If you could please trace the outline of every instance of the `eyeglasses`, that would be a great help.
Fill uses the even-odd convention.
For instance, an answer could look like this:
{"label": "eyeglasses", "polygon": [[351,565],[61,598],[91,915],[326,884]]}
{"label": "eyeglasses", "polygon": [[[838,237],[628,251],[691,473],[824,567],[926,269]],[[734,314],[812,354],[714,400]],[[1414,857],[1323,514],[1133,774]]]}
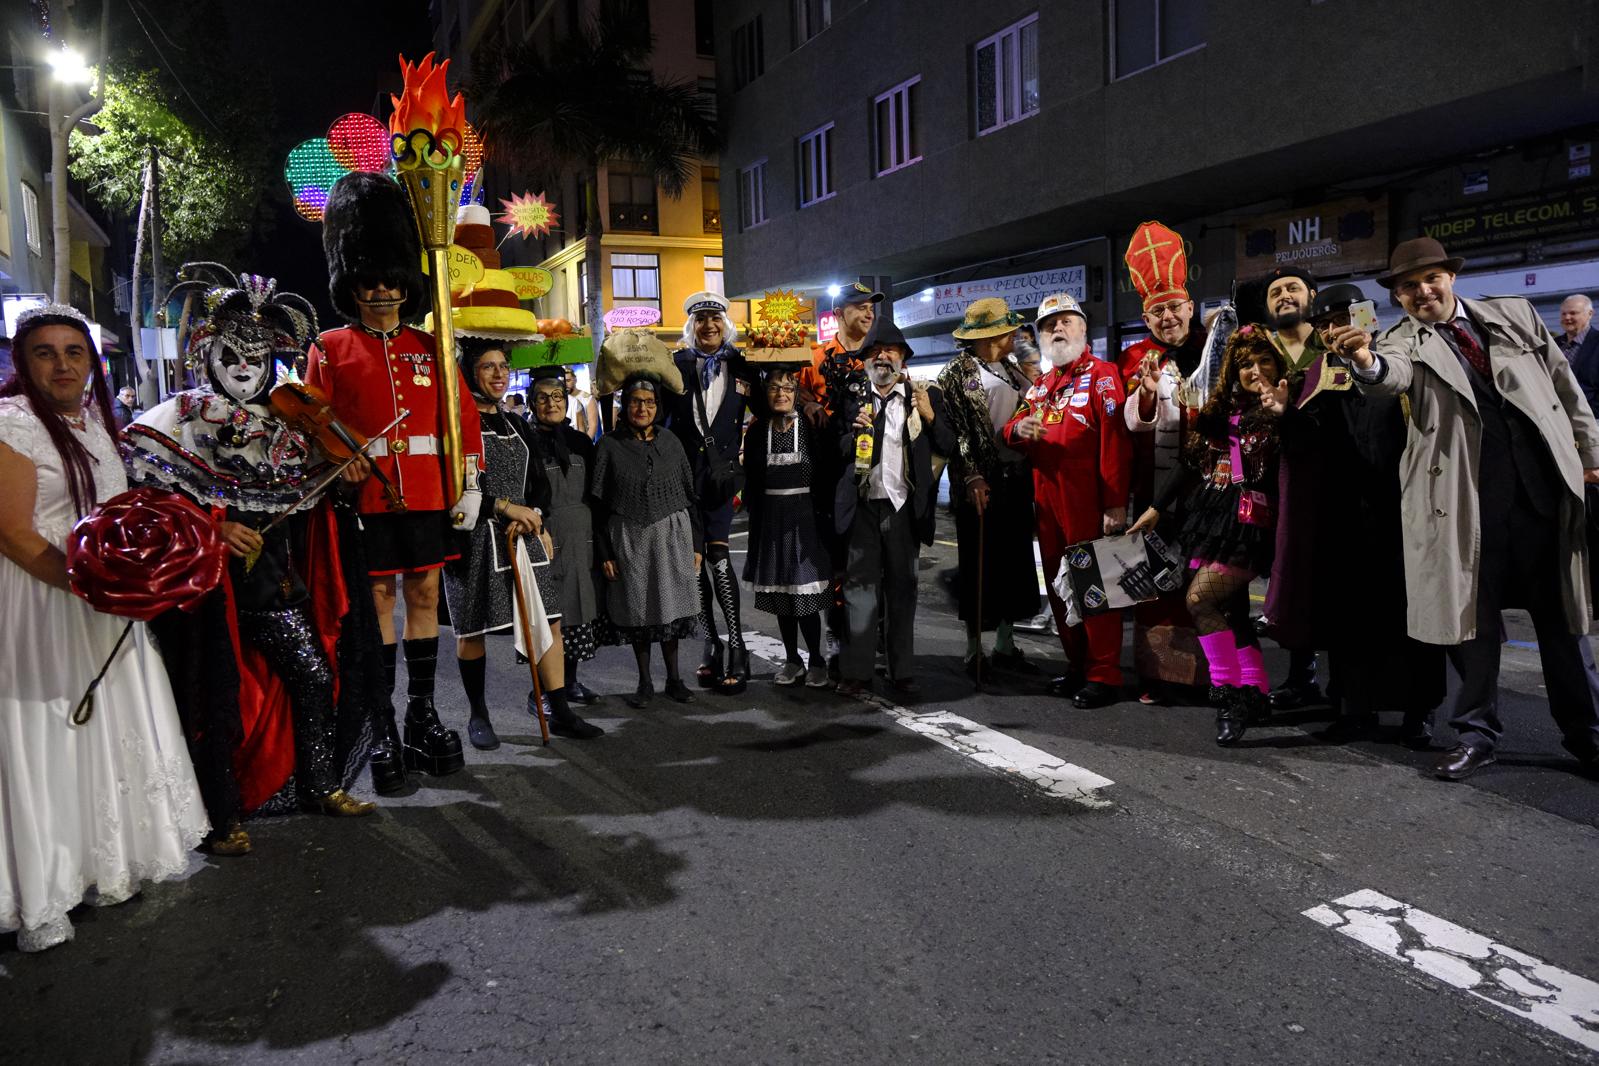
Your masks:
{"label": "eyeglasses", "polygon": [[766,385],[766,391],[770,393],[776,393],[790,395],[797,394],[797,386],[793,384],[780,384],[774,383]]}
{"label": "eyeglasses", "polygon": [[543,392],[545,393],[536,394],[533,401],[535,405],[560,406],[564,405],[566,399],[564,395],[557,392]]}
{"label": "eyeglasses", "polygon": [[648,408],[653,408],[657,406],[657,400],[651,397],[634,397],[627,400],[627,405],[631,407]]}
{"label": "eyeglasses", "polygon": [[1183,310],[1187,305],[1188,301],[1177,301],[1146,309],[1144,314],[1152,319],[1159,320],[1168,316],[1180,317]]}

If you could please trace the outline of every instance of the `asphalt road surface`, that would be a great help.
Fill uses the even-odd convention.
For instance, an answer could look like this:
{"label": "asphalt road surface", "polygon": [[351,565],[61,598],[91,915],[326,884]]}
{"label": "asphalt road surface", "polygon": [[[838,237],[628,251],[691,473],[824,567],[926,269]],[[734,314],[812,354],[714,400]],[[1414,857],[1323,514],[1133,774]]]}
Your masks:
{"label": "asphalt road surface", "polygon": [[[541,747],[522,705],[528,679],[504,640],[491,646],[490,693],[504,745],[358,821],[294,817],[252,825],[256,852],[242,859],[196,859],[191,874],[115,909],[78,911],[76,942],[35,958],[0,939],[0,1063],[1326,1063],[1599,1063],[1599,783],[1578,777],[1548,718],[1534,649],[1506,648],[1506,734],[1499,763],[1460,785],[1426,778],[1428,757],[1383,742],[1332,748],[1311,738],[1326,711],[1284,715],[1231,751],[1215,747],[1210,711],[1129,703],[1085,713],[1041,693],[1059,652],[1048,637],[1023,641],[1045,671],[977,695],[959,670],[964,641],[941,580],[954,551],[942,543],[925,556],[918,638],[924,698],[911,708],[771,687],[768,661],[747,694],[629,711],[615,695],[593,710],[607,737]],[[583,674],[596,690],[616,694],[633,688],[631,654],[609,648]],[[440,706],[464,730],[464,703],[448,661],[440,668]],[[757,647],[771,647],[773,620],[747,612]],[[1510,617],[1511,640],[1531,642],[1525,619]]]}

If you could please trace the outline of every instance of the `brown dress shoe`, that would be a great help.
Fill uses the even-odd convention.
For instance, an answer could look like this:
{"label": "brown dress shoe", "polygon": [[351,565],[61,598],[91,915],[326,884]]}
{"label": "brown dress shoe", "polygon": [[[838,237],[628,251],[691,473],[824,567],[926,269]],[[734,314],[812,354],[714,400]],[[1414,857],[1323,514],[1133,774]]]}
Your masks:
{"label": "brown dress shoe", "polygon": [[1457,781],[1465,779],[1483,767],[1496,761],[1492,750],[1488,748],[1477,748],[1464,744],[1457,744],[1457,746],[1440,756],[1433,765],[1433,775],[1440,779]]}

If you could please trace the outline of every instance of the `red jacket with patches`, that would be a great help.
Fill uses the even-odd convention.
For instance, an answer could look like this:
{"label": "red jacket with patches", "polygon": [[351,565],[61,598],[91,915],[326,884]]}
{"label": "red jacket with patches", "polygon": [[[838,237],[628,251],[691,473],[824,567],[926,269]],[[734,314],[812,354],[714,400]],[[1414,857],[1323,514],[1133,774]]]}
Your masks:
{"label": "red jacket with patches", "polygon": [[[1070,542],[1100,537],[1103,512],[1127,505],[1130,484],[1132,444],[1121,413],[1125,392],[1118,366],[1085,353],[1070,369],[1055,368],[1041,377],[1024,396],[1023,405],[1003,430],[1006,443],[1027,455],[1034,465],[1035,499],[1064,529]],[[1022,440],[1016,426],[1029,415],[1038,417],[1044,424],[1044,437],[1034,440]]]}

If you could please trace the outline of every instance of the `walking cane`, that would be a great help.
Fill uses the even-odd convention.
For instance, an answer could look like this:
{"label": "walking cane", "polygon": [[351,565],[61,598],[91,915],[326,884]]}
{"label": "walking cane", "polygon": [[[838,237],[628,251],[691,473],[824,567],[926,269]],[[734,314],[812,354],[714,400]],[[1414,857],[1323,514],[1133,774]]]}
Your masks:
{"label": "walking cane", "polygon": [[540,657],[534,644],[527,595],[523,587],[517,553],[516,535],[512,532],[507,532],[507,543],[512,563],[511,570],[517,607],[520,614],[523,639],[527,649],[533,688],[533,704],[540,729],[543,745],[547,746],[550,742],[550,735],[543,707],[543,695],[538,670],[538,661]]}
{"label": "walking cane", "polygon": [[978,630],[978,646],[974,672],[974,691],[981,692],[983,688],[983,669],[984,663],[982,647],[982,637],[984,573],[985,540],[986,528],[986,506],[978,512],[979,526],[979,553],[977,571],[976,600],[976,615]]}

